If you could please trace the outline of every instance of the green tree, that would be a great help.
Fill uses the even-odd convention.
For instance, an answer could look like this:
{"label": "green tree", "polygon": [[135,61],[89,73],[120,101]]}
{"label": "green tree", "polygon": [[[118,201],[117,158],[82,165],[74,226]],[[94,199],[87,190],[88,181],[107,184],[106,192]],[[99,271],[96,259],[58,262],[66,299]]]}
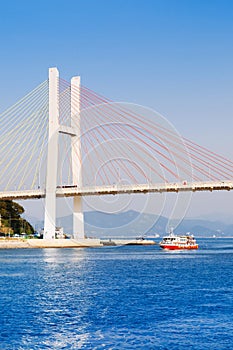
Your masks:
{"label": "green tree", "polygon": [[24,232],[28,234],[33,234],[34,230],[30,223],[26,220],[21,217],[21,216],[24,212],[24,208],[20,205],[17,203],[10,200],[0,200],[0,206],[1,222],[2,226],[12,228],[13,232],[18,234]]}

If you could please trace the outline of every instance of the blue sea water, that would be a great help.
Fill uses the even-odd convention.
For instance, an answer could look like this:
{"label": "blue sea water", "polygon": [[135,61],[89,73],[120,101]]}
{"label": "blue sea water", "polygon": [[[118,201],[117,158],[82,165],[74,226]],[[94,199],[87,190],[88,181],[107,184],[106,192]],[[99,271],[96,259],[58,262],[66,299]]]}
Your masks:
{"label": "blue sea water", "polygon": [[233,239],[199,239],[200,250],[172,252],[162,250],[157,246],[134,246],[110,247],[95,249],[38,249],[0,250],[0,349],[165,349],[233,349]]}

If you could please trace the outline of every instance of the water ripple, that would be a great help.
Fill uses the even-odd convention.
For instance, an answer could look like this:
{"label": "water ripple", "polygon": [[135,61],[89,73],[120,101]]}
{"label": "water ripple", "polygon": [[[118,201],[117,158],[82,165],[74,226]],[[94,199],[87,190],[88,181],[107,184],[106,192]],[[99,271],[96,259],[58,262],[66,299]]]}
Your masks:
{"label": "water ripple", "polygon": [[1,350],[10,349],[154,349],[229,349],[233,341],[233,279],[232,275],[233,257],[233,240],[204,240],[200,243],[204,248],[196,252],[181,252],[177,253],[165,252],[156,247],[125,247],[109,249],[51,249],[0,251],[0,285],[1,289],[0,306],[1,323],[0,334]]}

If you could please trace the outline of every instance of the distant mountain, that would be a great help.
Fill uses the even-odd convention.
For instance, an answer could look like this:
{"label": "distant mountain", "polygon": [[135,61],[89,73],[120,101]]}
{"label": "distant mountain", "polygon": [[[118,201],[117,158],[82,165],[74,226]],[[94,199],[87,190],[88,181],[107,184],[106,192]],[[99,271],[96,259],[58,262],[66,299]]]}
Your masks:
{"label": "distant mountain", "polygon": [[[162,237],[166,232],[166,228],[168,221],[166,217],[150,214],[141,213],[131,210],[125,212],[114,214],[110,214],[96,211],[86,212],[84,213],[85,223],[85,232],[88,237],[135,237],[143,235],[151,235],[158,234]],[[220,221],[214,221],[195,219],[184,219],[174,231],[176,233],[184,233],[191,232],[197,237],[213,237],[211,236],[222,237],[233,236],[233,225],[227,225]],[[71,215],[59,219],[59,226],[63,226],[65,233],[72,234],[72,216]],[[42,227],[43,223],[37,223],[37,227]]]}

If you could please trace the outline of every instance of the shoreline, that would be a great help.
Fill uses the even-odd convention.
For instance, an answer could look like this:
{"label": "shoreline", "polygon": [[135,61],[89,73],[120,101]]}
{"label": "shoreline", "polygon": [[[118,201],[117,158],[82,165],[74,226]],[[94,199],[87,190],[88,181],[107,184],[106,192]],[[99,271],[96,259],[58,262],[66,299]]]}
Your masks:
{"label": "shoreline", "polygon": [[24,249],[58,248],[96,248],[110,246],[133,245],[155,245],[156,243],[150,240],[122,239],[108,239],[104,240],[89,238],[77,240],[73,239],[56,239],[52,240],[34,239],[24,239],[21,238],[17,239],[6,239],[0,240],[0,249]]}

